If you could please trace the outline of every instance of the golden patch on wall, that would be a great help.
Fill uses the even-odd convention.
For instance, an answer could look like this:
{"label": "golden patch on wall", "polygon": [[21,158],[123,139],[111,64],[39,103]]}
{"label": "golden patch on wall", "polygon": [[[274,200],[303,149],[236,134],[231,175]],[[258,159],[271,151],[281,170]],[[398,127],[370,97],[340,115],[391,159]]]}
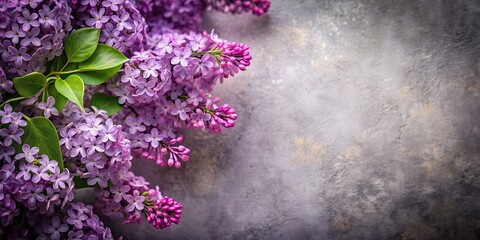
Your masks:
{"label": "golden patch on wall", "polygon": [[361,148],[359,146],[355,145],[348,147],[345,153],[345,158],[351,160],[360,157],[361,153]]}
{"label": "golden patch on wall", "polygon": [[325,155],[326,151],[324,147],[320,144],[316,143],[312,137],[295,137],[294,141],[295,149],[295,156],[294,158],[296,163],[304,163],[315,162],[319,161],[321,157]]}

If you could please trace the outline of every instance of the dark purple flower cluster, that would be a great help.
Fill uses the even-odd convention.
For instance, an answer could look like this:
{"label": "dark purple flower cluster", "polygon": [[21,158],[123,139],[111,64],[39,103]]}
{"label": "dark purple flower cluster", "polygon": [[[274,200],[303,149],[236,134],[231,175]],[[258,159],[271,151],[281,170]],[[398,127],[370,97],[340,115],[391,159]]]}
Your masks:
{"label": "dark purple flower cluster", "polygon": [[54,240],[65,239],[76,239],[80,240],[87,239],[91,239],[106,240],[113,239],[110,229],[103,224],[97,215],[93,213],[93,207],[82,203],[71,203],[62,210],[52,215],[44,216],[36,213],[32,213],[29,220],[29,224],[34,227],[36,234],[38,234],[36,239],[50,239]]}
{"label": "dark purple flower cluster", "polygon": [[237,14],[245,12],[251,12],[255,15],[260,16],[264,14],[269,10],[270,6],[270,0],[205,0],[207,5],[212,8],[218,10],[231,13]]}
{"label": "dark purple flower cluster", "polygon": [[115,48],[129,56],[132,50],[140,50],[146,34],[146,25],[141,13],[135,8],[134,4],[127,0],[107,0],[103,1],[93,0],[76,0],[77,3],[73,5],[73,12],[74,20],[73,24],[74,28],[92,27],[101,29],[100,42],[104,43]]}
{"label": "dark purple flower cluster", "polygon": [[[63,43],[67,34],[72,30],[71,21],[71,12],[72,10],[66,1],[42,0],[22,1],[14,0],[4,0],[0,2],[0,36],[2,36],[0,44],[0,54],[2,59],[0,66],[4,70],[9,70],[6,73],[7,79],[11,79],[16,76],[21,75],[35,71],[41,72],[45,70],[45,66],[48,61],[61,54],[63,47]],[[0,81],[2,78],[2,74],[0,74]]]}
{"label": "dark purple flower cluster", "polygon": [[[21,138],[24,132],[21,127],[26,126],[26,121],[22,119],[22,113],[13,111],[12,107],[8,104],[0,111],[1,123],[8,127],[0,129],[0,158],[2,159],[0,171],[0,219],[2,228],[10,236],[14,236],[28,234],[34,234],[26,227],[21,229],[15,230],[20,224],[35,226],[32,222],[33,218],[25,218],[25,216],[36,214],[47,216],[52,216],[55,212],[69,204],[74,199],[73,191],[74,185],[70,173],[66,168],[62,173],[57,161],[49,159],[47,155],[38,153],[40,148],[26,144],[22,144]],[[21,146],[21,151],[15,151],[14,145]]]}
{"label": "dark purple flower cluster", "polygon": [[0,3],[0,37],[0,54],[1,58],[0,65],[0,93],[4,91],[11,91],[12,87],[10,80],[14,77],[35,71],[44,72],[47,61],[51,60],[56,56],[60,55],[63,49],[63,43],[68,33],[72,30],[71,21],[71,8],[66,1],[44,0],[2,0]]}
{"label": "dark purple flower cluster", "polygon": [[146,20],[149,27],[149,31],[155,33],[177,32],[184,33],[191,31],[199,31],[202,15],[205,7],[203,0],[136,0],[136,6]]}

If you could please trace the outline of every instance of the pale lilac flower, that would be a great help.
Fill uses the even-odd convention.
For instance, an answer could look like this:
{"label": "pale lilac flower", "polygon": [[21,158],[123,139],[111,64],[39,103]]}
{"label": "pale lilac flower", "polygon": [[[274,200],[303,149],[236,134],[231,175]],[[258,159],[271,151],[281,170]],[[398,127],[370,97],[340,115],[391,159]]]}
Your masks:
{"label": "pale lilac flower", "polygon": [[26,158],[24,159],[28,162],[33,162],[35,158],[35,155],[39,152],[39,148],[37,147],[33,147],[31,148],[28,144],[24,144],[22,147],[22,149],[23,153],[19,153],[15,158],[15,159],[19,159]]}
{"label": "pale lilac flower", "polygon": [[55,101],[54,97],[50,96],[47,98],[47,102],[41,102],[37,104],[37,107],[42,110],[44,111],[44,115],[47,119],[48,118],[52,115],[57,116],[59,115],[59,113],[55,107],[54,108]]}
{"label": "pale lilac flower", "polygon": [[194,60],[193,63],[195,65],[193,69],[193,73],[195,74],[200,73],[204,75],[207,75],[211,68],[212,69],[215,65],[214,60],[212,55],[208,54],[204,54],[201,59]]}
{"label": "pale lilac flower", "polygon": [[92,117],[88,117],[85,119],[85,123],[79,126],[79,129],[83,131],[87,132],[93,136],[97,136],[98,135],[98,131],[102,130],[101,124],[101,120],[100,118]]}
{"label": "pale lilac flower", "polygon": [[152,147],[156,148],[159,146],[159,142],[163,139],[163,136],[160,135],[157,128],[152,128],[150,134],[145,134],[144,138],[146,142],[148,142],[150,143]]}
{"label": "pale lilac flower", "polygon": [[71,129],[63,128],[59,130],[60,140],[60,145],[62,145],[66,147],[67,149],[71,149],[72,147],[72,140],[75,138],[72,138],[76,135],[77,131],[75,129]]}
{"label": "pale lilac flower", "polygon": [[188,63],[187,59],[191,56],[192,52],[189,48],[185,48],[183,51],[177,48],[173,51],[175,55],[176,56],[172,58],[171,63],[171,64],[175,65],[179,63],[180,63],[181,66],[186,67],[187,67]]}
{"label": "pale lilac flower", "polygon": [[124,12],[120,17],[116,15],[113,15],[112,18],[113,21],[117,22],[117,29],[120,31],[122,31],[124,28],[129,30],[133,27],[127,20],[131,19],[130,18],[129,14],[126,12]]}
{"label": "pale lilac flower", "polygon": [[22,113],[16,112],[15,112],[11,114],[10,126],[14,128],[19,128],[17,127],[21,126],[23,127],[27,125],[27,122],[24,120],[23,119]]}
{"label": "pale lilac flower", "polygon": [[[159,65],[155,59],[150,59],[145,63],[141,63],[139,66],[140,69],[143,70],[143,77],[145,78],[149,78],[150,76],[157,77],[158,77],[158,73],[157,70],[160,69],[161,66]],[[173,59],[172,60],[173,62]]]}
{"label": "pale lilac flower", "polygon": [[28,46],[31,44],[38,47],[39,46],[41,45],[41,42],[38,36],[40,32],[40,29],[38,28],[34,28],[30,30],[22,40],[21,42],[20,42],[22,46]]}
{"label": "pale lilac flower", "polygon": [[105,146],[103,142],[97,140],[99,139],[95,138],[91,139],[93,140],[84,141],[84,146],[88,148],[87,151],[87,155],[91,155],[96,152],[104,152],[105,150]]}
{"label": "pale lilac flower", "polygon": [[1,123],[3,124],[7,124],[11,122],[12,116],[12,107],[8,104],[6,104],[3,110],[0,110],[0,117],[2,117],[1,119]]}
{"label": "pale lilac flower", "polygon": [[152,96],[155,94],[154,89],[156,85],[156,82],[152,80],[151,81],[145,82],[138,82],[137,85],[138,88],[134,96],[139,96],[145,94],[148,96]]}
{"label": "pale lilac flower", "polygon": [[22,30],[26,32],[27,31],[29,31],[31,27],[39,27],[40,25],[40,24],[37,19],[38,18],[38,14],[36,13],[30,13],[30,12],[27,8],[23,9],[22,14],[23,16],[18,17],[18,23],[22,24]]}
{"label": "pale lilac flower", "polygon": [[135,118],[131,116],[129,116],[128,118],[127,116],[125,123],[129,126],[130,126],[129,130],[130,134],[134,134],[138,132],[142,132],[146,130],[146,127],[142,124],[143,122],[142,118]]}
{"label": "pale lilac flower", "polygon": [[110,192],[115,195],[113,196],[114,201],[118,203],[119,202],[123,200],[121,199],[126,199],[127,195],[125,194],[129,192],[131,188],[127,185],[124,185],[120,187],[114,186],[110,188]]}
{"label": "pale lilac flower", "polygon": [[18,67],[22,65],[24,61],[28,61],[32,59],[32,58],[27,52],[27,48],[23,47],[19,47],[21,48],[17,50],[17,49],[11,46],[8,47],[8,48],[10,55],[8,58],[8,61],[11,61],[15,63],[15,67],[16,65]]}
{"label": "pale lilac flower", "polygon": [[90,12],[93,18],[88,19],[85,23],[89,26],[93,26],[97,28],[101,28],[103,24],[107,23],[109,19],[109,16],[104,16],[105,14],[105,8],[100,8],[97,12],[97,9],[91,9]]}
{"label": "pale lilac flower", "polygon": [[20,38],[22,38],[26,36],[26,33],[20,29],[19,25],[15,23],[13,24],[12,25],[11,30],[6,32],[4,36],[7,38],[10,38],[12,43],[15,44],[16,44],[19,42]]}
{"label": "pale lilac flower", "polygon": [[81,143],[76,140],[75,140],[73,141],[72,142],[72,149],[70,151],[70,157],[74,157],[78,156],[79,153],[81,157],[86,157],[87,155],[82,143]]}
{"label": "pale lilac flower", "polygon": [[105,29],[101,32],[100,39],[101,42],[106,42],[104,43],[110,46],[113,46],[118,39],[121,32],[122,31],[120,31],[114,27],[112,23],[107,23]]}
{"label": "pale lilac flower", "polygon": [[[48,5],[44,5],[43,7],[44,8],[39,10],[39,23],[43,25],[45,27],[51,26],[56,28],[57,22],[55,19],[57,17],[58,13],[58,9],[51,10],[49,6]],[[43,0],[39,0],[41,1]]]}
{"label": "pale lilac flower", "polygon": [[127,195],[126,197],[126,201],[129,203],[126,208],[127,211],[130,212],[134,211],[136,209],[142,211],[144,208],[143,202],[145,201],[145,197],[140,195],[139,191],[135,190],[134,192],[133,190],[133,195]]}
{"label": "pale lilac flower", "polygon": [[203,98],[198,95],[200,94],[196,91],[191,91],[193,92],[188,93],[189,98],[187,99],[187,103],[190,104],[195,105],[193,106],[198,106],[201,101],[203,101]]}
{"label": "pale lilac flower", "polygon": [[187,113],[191,111],[191,110],[190,106],[189,108],[187,102],[182,102],[181,100],[177,99],[175,101],[175,108],[171,110],[170,114],[171,113],[173,115],[178,115],[182,121],[183,121],[187,120],[188,116],[188,114]]}
{"label": "pale lilac flower", "polygon": [[65,182],[69,179],[70,175],[70,174],[68,169],[65,169],[65,171],[61,173],[60,172],[60,168],[56,167],[55,170],[56,171],[52,174],[51,175],[49,180],[53,183],[53,189],[57,190],[58,188],[62,189],[66,188],[66,186]]}
{"label": "pale lilac flower", "polygon": [[137,82],[137,78],[138,78],[140,74],[140,70],[138,69],[133,69],[130,65],[126,65],[124,69],[124,74],[121,78],[121,81],[125,83],[129,82],[132,86],[136,86]]}
{"label": "pale lilac flower", "polygon": [[121,4],[122,4],[122,0],[106,0],[102,2],[102,6],[103,6],[107,8],[109,8],[114,11],[118,11],[120,3]]}
{"label": "pale lilac flower", "polygon": [[164,38],[163,40],[158,43],[156,47],[160,50],[159,54],[162,55],[164,55],[166,53],[171,53],[173,52],[173,48],[170,44],[170,40],[168,38]]}

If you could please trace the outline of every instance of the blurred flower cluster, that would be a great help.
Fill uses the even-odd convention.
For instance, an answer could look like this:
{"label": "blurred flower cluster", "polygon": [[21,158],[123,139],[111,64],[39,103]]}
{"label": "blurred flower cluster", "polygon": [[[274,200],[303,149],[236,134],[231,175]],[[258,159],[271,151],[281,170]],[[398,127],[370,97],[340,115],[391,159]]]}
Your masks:
{"label": "blurred flower cluster", "polygon": [[[234,127],[237,114],[229,104],[220,104],[220,98],[211,95],[214,85],[247,69],[252,58],[247,45],[221,40],[215,32],[200,32],[202,14],[208,9],[234,13],[250,12],[259,16],[268,11],[271,3],[267,0],[56,0],[0,0],[0,135],[0,239],[112,239],[112,233],[99,218],[98,214],[120,219],[126,224],[147,222],[155,228],[163,229],[181,221],[182,205],[170,197],[162,195],[158,186],[153,187],[142,177],[132,172],[132,161],[151,160],[162,167],[182,168],[189,160],[190,149],[182,144],[184,138],[179,132],[183,129],[199,129],[211,133],[220,133],[222,129]],[[94,188],[96,196],[94,206],[86,205],[74,199],[75,189]],[[96,55],[96,51],[106,51],[120,58],[118,65],[108,65],[109,60]],[[97,31],[84,31],[84,39],[68,38],[81,29],[93,29]],[[78,45],[95,45],[91,50],[71,49]],[[83,57],[81,51],[91,51]]]}

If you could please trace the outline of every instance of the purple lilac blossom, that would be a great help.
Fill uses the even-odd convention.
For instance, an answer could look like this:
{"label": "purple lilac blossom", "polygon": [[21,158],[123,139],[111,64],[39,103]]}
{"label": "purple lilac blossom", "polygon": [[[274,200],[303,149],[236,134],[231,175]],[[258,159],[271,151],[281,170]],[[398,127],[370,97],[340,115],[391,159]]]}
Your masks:
{"label": "purple lilac blossom", "polygon": [[[197,128],[218,134],[223,128],[232,128],[237,117],[234,109],[227,104],[218,105],[220,99],[209,95],[215,84],[246,69],[251,59],[248,46],[221,40],[215,33],[194,33],[200,29],[201,16],[206,7],[235,13],[246,12],[261,15],[268,10],[270,2],[265,0],[227,2],[222,0],[138,0],[133,3],[128,0],[77,0],[67,1],[45,0],[10,0],[0,4],[0,54],[0,102],[5,92],[15,93],[11,78],[34,71],[46,71],[46,62],[61,54],[65,37],[73,28],[94,27],[101,29],[100,41],[116,48],[131,58],[117,77],[105,84],[86,88],[86,104],[96,90],[120,97],[119,101],[125,108],[113,118],[109,118],[105,111],[94,108],[84,113],[76,106],[69,102],[61,114],[54,107],[55,99],[49,96],[45,102],[39,102],[35,96],[21,103],[23,112],[28,115],[43,115],[53,121],[59,132],[61,148],[66,167],[62,173],[57,162],[40,153],[37,147],[23,144],[21,139],[27,122],[22,119],[22,114],[7,104],[0,111],[2,127],[0,131],[0,220],[2,229],[9,229],[7,238],[23,238],[35,236],[39,239],[112,239],[111,233],[93,212],[93,207],[73,202],[73,177],[84,178],[88,185],[96,187],[98,193],[96,206],[106,215],[126,218],[125,223],[140,223],[143,217],[156,228],[164,228],[180,221],[183,206],[171,198],[162,196],[158,187],[150,189],[144,178],[130,171],[132,153],[155,161],[159,165],[179,168],[189,160],[190,149],[180,144],[184,139],[178,132],[185,128]],[[28,216],[27,224],[23,228],[12,224],[19,219],[25,219],[24,215]],[[15,145],[22,146],[19,152],[15,152]],[[36,108],[25,106],[35,104]]]}
{"label": "purple lilac blossom", "polygon": [[130,57],[132,50],[141,50],[146,34],[146,24],[144,19],[141,14],[129,0],[115,0],[99,1],[83,0],[76,3],[72,4],[74,21],[72,22],[74,28],[93,27],[101,29],[100,42],[104,43],[117,49]]}
{"label": "purple lilac blossom", "polygon": [[135,4],[136,7],[145,18],[150,32],[160,34],[171,32],[175,32],[186,33],[190,31],[199,31],[202,17],[205,7],[203,0],[137,0]]}
{"label": "purple lilac blossom", "polygon": [[[0,17],[5,20],[0,24],[0,34],[1,38],[0,47],[0,54],[2,59],[0,66],[3,70],[0,71],[0,85],[10,80],[14,77],[35,71],[44,71],[47,62],[60,54],[63,49],[63,43],[68,33],[72,30],[71,21],[71,12],[72,10],[66,1],[43,0],[27,1],[14,1],[10,0],[0,6]],[[0,92],[9,88],[0,87]],[[8,73],[3,71],[8,69]]]}
{"label": "purple lilac blossom", "polygon": [[217,10],[230,13],[237,14],[245,12],[251,12],[255,15],[260,16],[264,14],[269,10],[270,4],[270,0],[234,0],[236,1],[228,0],[205,0],[208,7]]}

